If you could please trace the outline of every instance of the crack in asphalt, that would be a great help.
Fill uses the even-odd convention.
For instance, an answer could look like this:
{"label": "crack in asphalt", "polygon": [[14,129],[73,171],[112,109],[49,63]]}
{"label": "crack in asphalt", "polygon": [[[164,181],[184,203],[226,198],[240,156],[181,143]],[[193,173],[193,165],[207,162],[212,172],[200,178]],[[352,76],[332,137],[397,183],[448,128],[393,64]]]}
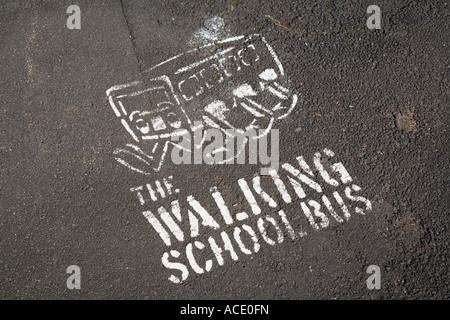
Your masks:
{"label": "crack in asphalt", "polygon": [[123,3],[123,0],[119,0],[120,5],[122,13],[122,15],[127,26],[128,34],[129,32],[130,39],[132,46],[135,58],[137,62],[139,67],[139,71],[142,72],[143,70],[143,66],[141,61],[140,61],[136,46],[134,39],[135,39],[133,35],[131,24],[128,19],[126,15]]}

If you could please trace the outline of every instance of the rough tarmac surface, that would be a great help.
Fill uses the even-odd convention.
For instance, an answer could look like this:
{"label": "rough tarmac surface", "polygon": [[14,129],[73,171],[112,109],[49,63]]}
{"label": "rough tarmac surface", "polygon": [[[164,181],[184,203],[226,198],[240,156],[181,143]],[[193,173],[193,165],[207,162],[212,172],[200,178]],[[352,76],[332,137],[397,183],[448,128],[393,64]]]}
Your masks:
{"label": "rough tarmac surface", "polygon": [[[445,1],[177,1],[43,1],[3,1],[0,5],[0,95],[1,101],[0,144],[0,299],[449,299],[449,171],[448,136],[449,106],[449,7]],[[260,34],[276,53],[286,74],[280,79],[299,100],[292,112],[273,126],[279,130],[280,180],[284,182],[293,201],[285,202],[270,176],[260,177],[261,186],[276,203],[272,207],[254,192],[262,213],[255,217],[237,182],[243,177],[248,184],[259,175],[260,165],[174,165],[167,156],[161,170],[147,175],[130,170],[116,161],[113,152],[134,141],[112,110],[105,91],[114,86],[149,77],[145,71],[172,57],[193,50],[151,72],[152,76],[166,75],[226,48],[227,43],[207,48],[206,53],[195,48],[232,37]],[[172,201],[180,200],[184,240],[167,246],[143,214],[146,210],[156,214],[161,206],[170,211]],[[344,198],[352,216],[339,223],[321,203],[330,225],[314,230],[301,204],[326,194],[341,217],[345,217],[332,197],[335,190]],[[303,156],[323,190],[321,195],[303,183],[306,199],[299,199],[280,164],[288,163],[299,169],[298,156]],[[326,183],[314,164],[314,154],[328,148],[336,155],[322,161],[329,173],[332,164],[341,161],[353,180],[345,185],[334,172],[337,188]],[[224,84],[194,101],[200,106],[213,102],[219,94],[225,97],[236,84],[249,83],[257,87],[257,76],[243,67]],[[200,224],[198,237],[191,239],[187,200],[191,194],[220,225],[217,230]],[[173,193],[153,202],[146,192],[143,206],[133,189],[172,176]],[[251,254],[241,251],[232,234],[246,223],[258,233],[260,249],[256,254],[248,234],[244,241]],[[233,216],[245,210],[250,218],[226,224],[209,189],[217,187]],[[168,269],[161,263],[164,252],[179,251],[181,257],[168,259],[186,266],[190,275],[178,284],[167,279],[172,275],[181,278],[181,271]],[[230,236],[238,260],[223,248],[223,265],[219,265],[208,240],[211,236],[222,247],[222,231]],[[194,247],[195,259],[204,270],[207,259],[213,263],[211,271],[197,274],[186,257],[186,246],[198,240],[205,248]],[[75,3],[81,8],[81,30],[71,30],[66,27],[66,8]],[[66,268],[72,264],[81,267],[81,290],[68,290]],[[381,8],[381,30],[367,29],[367,6],[374,4]],[[366,285],[370,264],[381,268],[381,290],[369,290]],[[361,201],[349,201],[344,189],[354,184],[362,188],[357,194],[370,200],[372,209],[367,211]],[[273,245],[265,240],[258,228],[258,218],[269,215],[282,231],[282,242],[269,220],[262,220]],[[297,234],[293,240],[278,211],[282,209]],[[235,111],[227,120],[238,124],[246,118]],[[262,58],[262,70],[271,64]],[[308,233],[300,238],[299,229]],[[359,206],[366,214],[354,211]],[[246,46],[241,41],[237,50]]]}

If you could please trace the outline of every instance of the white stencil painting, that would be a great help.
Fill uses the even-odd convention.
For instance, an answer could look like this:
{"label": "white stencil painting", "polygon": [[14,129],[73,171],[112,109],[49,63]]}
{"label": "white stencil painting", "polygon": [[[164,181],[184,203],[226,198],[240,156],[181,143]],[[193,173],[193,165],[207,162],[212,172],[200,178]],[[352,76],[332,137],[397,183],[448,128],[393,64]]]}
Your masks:
{"label": "white stencil painting", "polygon": [[[160,170],[164,163],[169,148],[177,145],[170,140],[174,136],[200,129],[216,128],[229,135],[230,129],[243,134],[253,128],[260,133],[255,139],[261,138],[272,129],[276,121],[287,117],[296,105],[298,98],[289,88],[289,82],[282,65],[273,49],[261,35],[254,35],[229,38],[191,50],[173,57],[141,73],[135,81],[111,87],[106,93],[113,111],[133,140],[124,147],[114,150],[115,160],[132,170],[147,175]],[[201,147],[202,141],[194,147]]]}

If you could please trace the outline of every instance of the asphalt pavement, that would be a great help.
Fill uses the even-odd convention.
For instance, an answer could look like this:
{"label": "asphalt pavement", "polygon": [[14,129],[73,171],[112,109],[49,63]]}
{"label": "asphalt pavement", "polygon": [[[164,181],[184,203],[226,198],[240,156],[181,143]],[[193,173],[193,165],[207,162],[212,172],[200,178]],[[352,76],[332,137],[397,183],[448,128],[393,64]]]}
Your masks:
{"label": "asphalt pavement", "polygon": [[[199,1],[140,0],[68,1],[25,0],[0,2],[0,136],[0,298],[5,300],[28,299],[274,299],[449,299],[449,134],[449,7],[446,1],[259,1],[255,0]],[[238,164],[239,150],[212,164],[206,162],[218,154],[205,152],[209,143],[194,135],[212,129],[218,134],[256,129],[259,154],[253,163],[247,148]],[[379,30],[367,27],[369,5],[379,6],[381,17]],[[80,29],[67,27],[75,13],[66,11],[71,4],[80,8]],[[75,280],[68,266],[79,266],[80,282]],[[182,153],[185,157],[180,165],[174,159]],[[272,150],[271,157],[264,157],[264,149]],[[185,150],[176,146],[183,139]]]}

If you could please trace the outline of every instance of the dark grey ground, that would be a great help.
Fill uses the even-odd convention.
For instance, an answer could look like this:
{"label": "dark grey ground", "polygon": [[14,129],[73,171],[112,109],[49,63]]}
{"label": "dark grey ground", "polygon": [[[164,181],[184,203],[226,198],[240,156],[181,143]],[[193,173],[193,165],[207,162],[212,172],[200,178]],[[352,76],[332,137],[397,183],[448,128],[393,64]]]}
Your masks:
{"label": "dark grey ground", "polygon": [[[0,298],[5,299],[448,299],[449,202],[448,187],[448,97],[449,17],[448,4],[443,1],[193,1],[3,1],[0,6],[0,57],[1,139]],[[128,171],[114,161],[112,151],[130,140],[109,108],[105,93],[110,86],[126,82],[140,72],[174,55],[189,50],[187,41],[211,16],[221,16],[232,35],[259,33],[264,35],[275,49],[292,81],[292,88],[303,96],[303,101],[290,116],[281,123],[280,160],[292,162],[299,155],[309,157],[326,147],[334,151],[375,206],[373,212],[295,240],[273,246],[263,245],[260,252],[233,263],[228,257],[222,266],[201,277],[191,273],[186,282],[176,286],[166,279],[171,274],[160,263],[166,247],[143,217],[139,203],[128,188],[147,182],[147,178]],[[162,176],[173,174],[179,188],[186,194],[196,194],[201,202],[201,191],[215,185],[225,193],[233,193],[238,178],[255,174],[255,167],[226,170],[205,165],[182,170],[162,172]],[[382,268],[382,290],[372,292],[366,288],[366,269],[373,263]],[[379,5],[382,11],[382,30],[368,33],[366,8],[371,4]],[[82,30],[66,29],[66,7],[72,4],[78,4],[82,11]],[[82,279],[81,290],[68,290],[66,268],[74,264],[81,267]]]}

